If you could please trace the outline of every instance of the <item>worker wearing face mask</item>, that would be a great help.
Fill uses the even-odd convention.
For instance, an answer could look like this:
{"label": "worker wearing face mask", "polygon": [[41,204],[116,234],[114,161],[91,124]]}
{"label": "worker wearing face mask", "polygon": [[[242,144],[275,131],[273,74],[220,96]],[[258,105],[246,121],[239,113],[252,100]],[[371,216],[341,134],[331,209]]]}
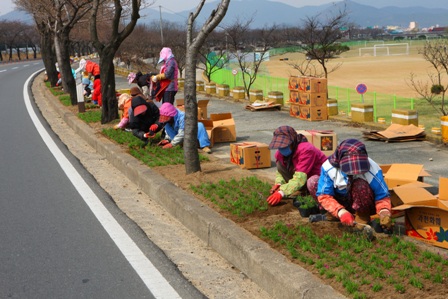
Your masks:
{"label": "worker wearing face mask", "polygon": [[271,195],[267,198],[267,202],[273,206],[279,204],[283,198],[289,198],[293,199],[299,195],[311,195],[317,202],[316,193],[321,167],[327,158],[324,153],[308,142],[305,136],[297,133],[295,129],[289,126],[281,126],[274,131],[272,140],[269,146],[272,149],[277,149],[275,156],[277,168],[275,182],[270,191]]}

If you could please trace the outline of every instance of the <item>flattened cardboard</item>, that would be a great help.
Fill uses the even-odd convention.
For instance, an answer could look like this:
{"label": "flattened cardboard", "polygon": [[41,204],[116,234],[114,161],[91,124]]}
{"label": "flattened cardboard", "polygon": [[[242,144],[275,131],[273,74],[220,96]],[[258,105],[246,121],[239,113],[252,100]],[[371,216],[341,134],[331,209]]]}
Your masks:
{"label": "flattened cardboard", "polygon": [[230,144],[230,162],[239,166],[244,169],[254,169],[271,167],[271,158],[269,146],[267,144],[256,142],[246,142],[242,143],[236,143]]}
{"label": "flattened cardboard", "polygon": [[199,121],[203,123],[206,129],[210,139],[212,147],[214,143],[225,142],[231,142],[236,141],[236,133],[235,122],[233,118],[231,113],[220,113],[218,114],[210,114],[210,119],[200,119]]}
{"label": "flattened cardboard", "polygon": [[378,131],[377,133],[383,136],[387,139],[390,140],[396,139],[409,138],[419,136],[426,131],[412,124],[408,125],[392,124],[385,130],[383,131]]}

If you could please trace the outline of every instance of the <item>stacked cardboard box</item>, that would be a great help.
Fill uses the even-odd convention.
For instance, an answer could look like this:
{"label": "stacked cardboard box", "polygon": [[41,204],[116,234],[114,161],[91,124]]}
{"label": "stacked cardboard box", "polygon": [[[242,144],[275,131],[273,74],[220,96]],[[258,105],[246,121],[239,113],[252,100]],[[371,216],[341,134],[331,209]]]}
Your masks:
{"label": "stacked cardboard box", "polygon": [[289,99],[290,105],[290,116],[311,121],[325,120],[328,119],[327,102],[327,80],[323,78],[308,77],[302,76],[301,77],[295,76],[291,76],[289,80],[289,85],[290,95]]}

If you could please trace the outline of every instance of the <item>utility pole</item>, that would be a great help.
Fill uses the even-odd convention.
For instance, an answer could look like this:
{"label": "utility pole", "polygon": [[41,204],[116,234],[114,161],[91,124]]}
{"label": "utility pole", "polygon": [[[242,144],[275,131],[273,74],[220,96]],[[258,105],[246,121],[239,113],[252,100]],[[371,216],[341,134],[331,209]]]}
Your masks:
{"label": "utility pole", "polygon": [[164,46],[164,42],[163,31],[162,19],[161,6],[159,6],[160,22],[161,38],[162,47]]}

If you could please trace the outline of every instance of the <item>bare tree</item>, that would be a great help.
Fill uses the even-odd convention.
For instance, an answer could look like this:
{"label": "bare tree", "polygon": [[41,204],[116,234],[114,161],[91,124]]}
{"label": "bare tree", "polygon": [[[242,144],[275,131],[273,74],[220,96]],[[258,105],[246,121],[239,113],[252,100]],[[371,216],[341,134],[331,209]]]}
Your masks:
{"label": "bare tree", "polygon": [[[250,90],[256,79],[263,61],[265,61],[267,54],[271,46],[275,44],[277,38],[275,34],[276,30],[276,25],[256,30],[250,30],[251,19],[244,21],[237,19],[231,26],[226,28],[225,31],[229,38],[232,53],[231,56],[236,58],[238,64],[241,71],[245,92],[248,97],[249,97]],[[243,47],[242,44],[249,44],[249,47]]]}
{"label": "bare tree", "polygon": [[408,85],[415,90],[420,97],[428,102],[433,108],[444,116],[448,115],[448,111],[445,106],[445,96],[448,89],[448,82],[445,81],[448,74],[448,41],[444,40],[439,40],[435,41],[428,41],[418,53],[423,55],[424,59],[430,63],[435,73],[428,73],[429,82],[425,81],[417,80],[415,74],[411,73]]}
{"label": "bare tree", "polygon": [[[93,0],[90,18],[90,33],[93,44],[100,56],[101,82],[102,104],[102,114],[101,123],[108,123],[118,117],[118,109],[115,91],[114,58],[116,53],[123,42],[130,34],[136,25],[137,21],[140,17],[139,12],[141,4],[141,0],[135,0],[125,1],[115,0],[105,3],[99,0]],[[126,4],[128,4],[127,8],[129,9],[130,17],[127,24],[123,24],[121,20],[126,14]],[[99,31],[101,24],[109,24],[105,29],[104,25]],[[109,17],[112,13],[112,18]]]}
{"label": "bare tree", "polygon": [[204,70],[204,74],[209,82],[211,81],[211,76],[218,71],[225,67],[225,64],[228,63],[228,53],[226,50],[226,45],[227,43],[223,41],[228,38],[225,32],[219,32],[213,31],[209,36],[203,46],[200,50],[199,55],[199,60],[198,69]]}
{"label": "bare tree", "polygon": [[[328,75],[328,74],[338,69],[341,65],[340,63],[329,69],[327,65],[328,61],[349,50],[349,48],[338,43],[341,37],[340,28],[346,24],[347,12],[345,6],[342,10],[338,10],[336,14],[331,13],[329,17],[319,14],[305,19],[303,27],[297,33],[297,38],[301,43],[301,52],[305,54],[307,59],[312,60],[316,60],[322,67],[325,79]],[[295,67],[299,68],[301,64],[296,64]]]}
{"label": "bare tree", "polygon": [[[70,33],[73,28],[86,14],[91,8],[91,1],[87,0],[70,1],[68,0],[37,0],[33,1],[19,0],[13,1],[19,8],[32,14],[36,23],[45,24],[52,33],[54,49],[61,74],[63,88],[70,96],[72,105],[77,105],[77,99],[75,79],[73,76],[70,62]],[[46,33],[42,30],[40,30],[41,35]]]}
{"label": "bare tree", "polygon": [[186,113],[185,120],[185,134],[184,149],[186,173],[189,174],[201,171],[199,156],[197,148],[198,116],[196,90],[196,67],[198,59],[198,54],[208,35],[217,27],[224,17],[230,4],[230,0],[222,0],[218,3],[217,8],[213,10],[208,18],[198,32],[194,32],[195,22],[205,4],[205,0],[201,0],[195,11],[190,13],[187,28],[187,37],[186,66],[185,71],[186,75],[184,91],[185,97],[185,109]]}
{"label": "bare tree", "polygon": [[[9,52],[9,57],[8,59],[10,62],[13,58],[13,50],[19,48],[20,48],[21,35],[25,25],[24,23],[17,21],[1,21],[0,26],[2,29],[0,35],[2,41],[6,48],[5,50]],[[20,58],[20,51],[18,54],[18,58]]]}

